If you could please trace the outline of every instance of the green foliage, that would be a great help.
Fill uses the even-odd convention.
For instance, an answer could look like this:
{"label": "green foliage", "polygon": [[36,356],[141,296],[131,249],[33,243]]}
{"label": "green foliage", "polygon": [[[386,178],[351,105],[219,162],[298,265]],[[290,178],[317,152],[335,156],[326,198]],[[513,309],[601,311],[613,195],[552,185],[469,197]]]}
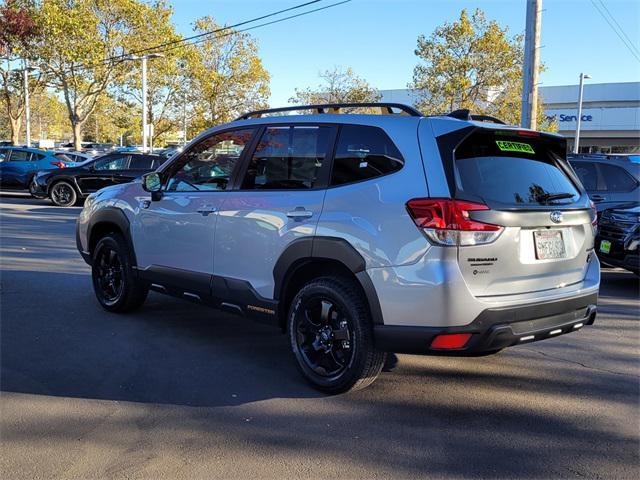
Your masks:
{"label": "green foliage", "polygon": [[[452,23],[446,22],[435,30],[430,37],[419,36],[415,53],[421,61],[414,69],[413,81],[409,86],[418,93],[417,107],[425,114],[439,114],[462,108],[470,109],[475,113],[492,115],[502,119],[508,123],[519,124],[520,118],[523,62],[523,35],[509,36],[507,28],[501,28],[496,21],[488,21],[481,10],[477,9],[471,16],[463,9],[458,20]],[[540,121],[545,118],[541,102],[538,107]]]}
{"label": "green foliage", "polygon": [[363,79],[357,76],[351,68],[343,69],[339,67],[334,67],[334,69],[321,72],[318,76],[324,81],[314,89],[309,88],[302,90],[296,89],[294,96],[289,99],[289,103],[300,105],[309,104],[338,103],[366,103],[377,102],[381,97],[378,91],[372,87]]}
{"label": "green foliage", "polygon": [[[250,35],[230,30],[225,30],[206,37],[194,47],[193,55],[188,62],[189,74],[188,83],[190,87],[189,102],[193,106],[194,115],[192,127],[198,130],[232,120],[246,111],[265,107],[270,93],[269,86],[269,74],[264,67],[258,53],[257,42]],[[221,28],[212,17],[207,16],[197,20],[194,25],[194,31],[199,34]]]}

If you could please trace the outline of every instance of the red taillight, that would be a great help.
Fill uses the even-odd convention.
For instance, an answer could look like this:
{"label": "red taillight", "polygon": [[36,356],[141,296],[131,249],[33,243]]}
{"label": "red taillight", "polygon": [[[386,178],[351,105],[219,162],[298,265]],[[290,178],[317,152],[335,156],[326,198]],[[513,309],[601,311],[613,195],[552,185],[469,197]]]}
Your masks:
{"label": "red taillight", "polygon": [[51,162],[51,165],[56,166],[58,168],[65,168],[66,166],[63,162],[59,161],[55,161],[57,162]]}
{"label": "red taillight", "polygon": [[598,220],[597,209],[597,208],[594,202],[590,199],[590,205],[592,212],[592,223],[593,227],[597,227]]}
{"label": "red taillight", "polygon": [[415,223],[418,227],[423,229],[428,238],[434,243],[447,246],[462,245],[475,245],[489,243],[495,240],[504,229],[500,226],[471,219],[469,212],[484,210],[489,210],[489,207],[483,204],[458,200],[435,198],[433,199],[414,199],[407,202],[407,209]]}
{"label": "red taillight", "polygon": [[447,199],[412,199],[407,204],[408,210],[417,226],[423,228],[445,229],[465,231],[498,231],[502,227],[495,225],[476,221],[471,219],[469,213],[471,211],[489,210],[489,207],[483,204]]}
{"label": "red taillight", "polygon": [[468,333],[464,333],[462,334],[445,334],[436,336],[433,340],[431,344],[431,349],[460,349],[464,347],[472,336],[472,334]]}

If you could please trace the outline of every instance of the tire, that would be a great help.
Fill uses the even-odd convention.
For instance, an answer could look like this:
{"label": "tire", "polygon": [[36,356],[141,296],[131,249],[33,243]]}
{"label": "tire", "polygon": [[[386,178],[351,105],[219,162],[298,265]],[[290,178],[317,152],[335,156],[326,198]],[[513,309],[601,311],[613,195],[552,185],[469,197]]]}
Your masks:
{"label": "tire", "polygon": [[352,280],[336,277],[323,277],[311,281],[302,287],[292,301],[288,318],[288,328],[291,347],[301,373],[310,384],[319,390],[333,394],[364,388],[372,383],[382,370],[387,354],[376,349],[374,344],[372,320],[363,296]]}
{"label": "tire", "polygon": [[50,191],[49,196],[51,200],[56,206],[63,207],[70,207],[75,205],[78,199],[78,195],[72,184],[66,181],[60,181],[52,185]]}
{"label": "tire", "polygon": [[131,256],[126,241],[120,233],[110,233],[100,239],[92,253],[92,280],[95,294],[98,301],[104,309],[111,312],[122,313],[128,312],[140,307],[145,301],[149,291],[149,285],[137,279],[134,274],[131,263]]}
{"label": "tire", "polygon": [[33,185],[33,176],[29,179],[28,185],[28,189],[31,196],[36,199],[43,199],[47,198],[47,194],[39,194],[35,192]]}

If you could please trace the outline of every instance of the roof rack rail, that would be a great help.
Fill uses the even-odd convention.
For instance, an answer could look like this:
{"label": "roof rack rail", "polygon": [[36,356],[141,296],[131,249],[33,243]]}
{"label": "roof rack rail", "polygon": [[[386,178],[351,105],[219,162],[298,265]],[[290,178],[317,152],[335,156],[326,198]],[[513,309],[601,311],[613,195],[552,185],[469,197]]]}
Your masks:
{"label": "roof rack rail", "polygon": [[475,115],[471,114],[470,110],[466,109],[458,109],[447,114],[447,116],[455,118],[462,120],[472,121],[484,121],[496,123],[501,124],[505,124],[507,123],[495,117],[487,115]]}
{"label": "roof rack rail", "polygon": [[284,107],[252,111],[244,114],[236,119],[236,121],[254,118],[261,118],[264,114],[306,110],[314,110],[318,114],[335,114],[342,113],[340,110],[347,108],[380,108],[382,114],[396,114],[393,109],[401,110],[400,115],[419,116],[424,116],[418,110],[408,105],[397,103],[375,103],[334,103]]}

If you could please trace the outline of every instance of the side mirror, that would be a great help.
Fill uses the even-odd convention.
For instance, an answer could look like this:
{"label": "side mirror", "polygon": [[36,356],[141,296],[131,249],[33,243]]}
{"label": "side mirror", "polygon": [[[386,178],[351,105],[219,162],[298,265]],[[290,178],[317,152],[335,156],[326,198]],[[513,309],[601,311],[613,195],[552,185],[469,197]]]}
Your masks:
{"label": "side mirror", "polygon": [[159,200],[162,186],[162,182],[159,174],[155,172],[151,172],[146,174],[142,178],[142,186],[145,191],[152,193],[152,200]]}

